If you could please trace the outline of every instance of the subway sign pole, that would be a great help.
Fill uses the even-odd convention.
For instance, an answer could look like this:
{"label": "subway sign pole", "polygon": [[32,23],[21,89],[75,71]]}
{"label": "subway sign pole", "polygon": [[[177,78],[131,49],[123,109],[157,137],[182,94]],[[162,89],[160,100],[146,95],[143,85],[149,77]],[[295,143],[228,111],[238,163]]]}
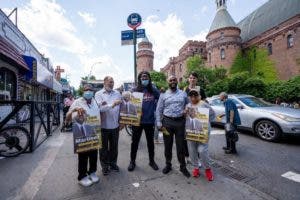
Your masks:
{"label": "subway sign pole", "polygon": [[137,34],[136,30],[141,24],[142,19],[141,16],[137,13],[133,13],[128,16],[127,21],[128,26],[133,29],[133,38],[134,54],[134,81],[136,86],[137,84],[137,71],[136,54],[136,48],[137,38]]}

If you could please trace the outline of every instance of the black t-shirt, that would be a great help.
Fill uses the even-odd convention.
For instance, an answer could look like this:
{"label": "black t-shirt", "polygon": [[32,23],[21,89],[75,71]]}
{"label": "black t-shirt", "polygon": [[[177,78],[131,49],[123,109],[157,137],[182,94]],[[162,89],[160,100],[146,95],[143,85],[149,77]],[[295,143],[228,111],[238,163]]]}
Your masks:
{"label": "black t-shirt", "polygon": [[[201,87],[200,90],[201,91],[198,91],[201,96],[201,100],[205,100],[207,98],[205,92]],[[187,94],[187,96],[190,90],[188,86],[185,90],[185,91]]]}

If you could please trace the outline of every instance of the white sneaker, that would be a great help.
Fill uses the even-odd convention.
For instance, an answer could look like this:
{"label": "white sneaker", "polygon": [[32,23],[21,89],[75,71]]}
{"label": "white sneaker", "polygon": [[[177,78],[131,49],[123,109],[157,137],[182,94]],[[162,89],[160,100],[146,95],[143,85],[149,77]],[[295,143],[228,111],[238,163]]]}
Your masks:
{"label": "white sneaker", "polygon": [[89,178],[89,176],[87,176],[83,178],[79,181],[79,184],[85,187],[91,186],[93,183]]}
{"label": "white sneaker", "polygon": [[93,174],[92,172],[89,176],[90,180],[94,183],[98,182],[99,181],[99,177],[97,176],[95,172]]}

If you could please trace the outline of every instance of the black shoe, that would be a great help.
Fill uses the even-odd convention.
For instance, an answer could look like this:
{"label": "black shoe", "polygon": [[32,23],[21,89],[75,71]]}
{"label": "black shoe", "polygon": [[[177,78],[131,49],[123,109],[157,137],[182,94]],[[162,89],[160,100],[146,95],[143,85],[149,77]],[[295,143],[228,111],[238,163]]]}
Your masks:
{"label": "black shoe", "polygon": [[191,176],[189,172],[186,168],[181,168],[180,170],[184,176],[186,176],[188,178]]}
{"label": "black shoe", "polygon": [[135,166],[135,162],[130,162],[129,166],[128,167],[128,171],[133,171],[134,170],[136,165]]}
{"label": "black shoe", "polygon": [[167,166],[162,170],[163,174],[165,174],[169,173],[172,169],[172,167],[171,166]]}
{"label": "black shoe", "polygon": [[108,167],[104,167],[102,170],[103,175],[105,176],[109,174],[109,168]]}
{"label": "black shoe", "polygon": [[222,147],[223,150],[229,150],[229,147],[224,147],[226,146]]}
{"label": "black shoe", "polygon": [[114,164],[110,166],[110,168],[112,171],[119,172],[119,167],[115,164]]}
{"label": "black shoe", "polygon": [[154,161],[150,162],[149,164],[153,169],[153,170],[157,171],[159,169],[157,165]]}
{"label": "black shoe", "polygon": [[237,152],[238,151],[229,149],[224,151],[226,152],[224,153],[229,154],[237,154]]}

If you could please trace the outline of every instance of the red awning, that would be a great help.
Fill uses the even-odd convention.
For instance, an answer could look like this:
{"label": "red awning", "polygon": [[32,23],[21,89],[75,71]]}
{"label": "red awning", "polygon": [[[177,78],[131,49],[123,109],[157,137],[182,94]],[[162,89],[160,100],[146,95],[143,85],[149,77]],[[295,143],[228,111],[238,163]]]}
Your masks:
{"label": "red awning", "polygon": [[8,59],[12,62],[17,65],[23,69],[29,70],[29,69],[22,56],[13,46],[2,37],[0,35],[0,55],[2,55]]}

